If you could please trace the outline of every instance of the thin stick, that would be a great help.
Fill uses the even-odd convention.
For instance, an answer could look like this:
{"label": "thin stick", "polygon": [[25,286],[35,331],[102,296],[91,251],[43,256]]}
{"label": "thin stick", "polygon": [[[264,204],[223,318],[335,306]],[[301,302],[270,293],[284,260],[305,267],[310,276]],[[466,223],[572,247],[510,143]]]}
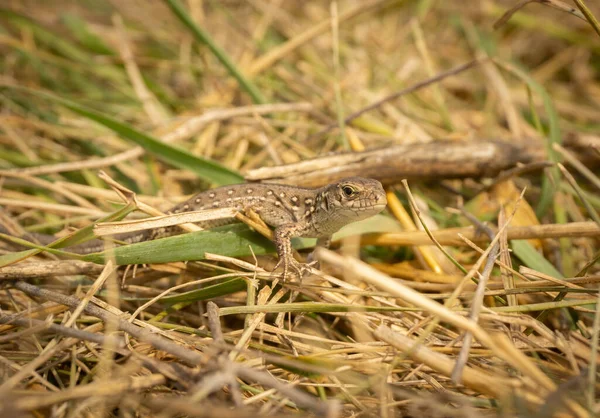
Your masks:
{"label": "thin stick", "polygon": [[[0,324],[8,324],[20,326],[37,333],[53,333],[62,335],[84,341],[89,341],[98,344],[104,344],[106,337],[105,335],[56,324],[50,322],[32,318],[12,318],[8,321],[6,317],[0,317]],[[109,338],[117,338],[118,342],[117,347],[122,349],[125,345],[121,337],[111,336]],[[8,338],[14,338],[14,334],[10,334]]]}
{"label": "thin stick", "polygon": [[[378,108],[384,104],[428,86],[443,80],[449,77],[463,72],[477,65],[487,58],[483,58],[481,59],[477,59],[455,67],[447,71],[439,73],[435,76],[422,81],[383,98],[360,110],[348,116],[344,121],[347,124],[364,114]],[[326,134],[339,125],[336,123],[328,126],[322,130],[312,135],[309,139],[319,138]]]}

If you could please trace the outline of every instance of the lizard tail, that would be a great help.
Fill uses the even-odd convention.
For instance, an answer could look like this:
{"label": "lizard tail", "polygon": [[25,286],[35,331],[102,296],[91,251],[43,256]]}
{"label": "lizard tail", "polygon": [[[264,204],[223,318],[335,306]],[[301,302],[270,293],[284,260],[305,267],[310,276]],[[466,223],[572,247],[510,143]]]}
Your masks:
{"label": "lizard tail", "polygon": [[[33,243],[46,246],[60,238],[53,235],[31,232],[33,233],[27,232],[21,235],[14,234],[7,228],[4,225],[0,224],[0,233],[20,238]],[[102,251],[104,248],[104,242],[99,239],[95,239],[79,244],[64,248],[68,251],[79,254],[87,254]],[[5,241],[12,250],[18,251],[30,249],[29,247],[23,246],[7,240]]]}

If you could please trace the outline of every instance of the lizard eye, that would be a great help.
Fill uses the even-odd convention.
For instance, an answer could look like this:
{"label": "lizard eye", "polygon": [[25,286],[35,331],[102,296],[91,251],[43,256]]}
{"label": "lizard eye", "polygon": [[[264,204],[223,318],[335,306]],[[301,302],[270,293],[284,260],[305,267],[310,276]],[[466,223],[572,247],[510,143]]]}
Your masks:
{"label": "lizard eye", "polygon": [[347,185],[342,187],[342,191],[346,197],[350,197],[356,193],[356,190],[350,186]]}

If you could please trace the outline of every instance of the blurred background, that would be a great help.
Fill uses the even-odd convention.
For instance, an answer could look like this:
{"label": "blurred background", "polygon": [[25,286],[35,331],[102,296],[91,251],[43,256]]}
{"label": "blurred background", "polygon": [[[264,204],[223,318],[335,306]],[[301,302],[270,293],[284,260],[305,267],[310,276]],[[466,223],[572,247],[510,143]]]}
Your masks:
{"label": "blurred background", "polygon": [[[68,227],[81,227],[117,209],[117,199],[97,174],[101,169],[149,203],[164,210],[187,194],[240,180],[253,169],[302,161],[329,153],[440,140],[473,142],[500,139],[510,143],[538,147],[553,162],[564,157],[554,145],[570,139],[584,145],[600,143],[600,36],[592,21],[600,15],[600,2],[588,0],[589,20],[571,0],[521,1],[364,0],[315,1],[153,0],[1,0],[0,5],[0,164],[2,209],[30,232],[56,232]],[[340,384],[305,373],[308,390],[316,398],[341,398],[347,411],[376,414],[406,406],[416,416],[479,416],[499,414],[495,400],[450,381],[448,374],[421,368],[421,358],[393,364],[383,351],[376,353],[370,332],[343,318],[317,313],[303,317],[310,325],[293,329],[311,335],[299,349],[301,354],[319,353],[327,360],[318,366],[332,367],[323,351],[350,368],[352,393]],[[467,219],[444,209],[461,203],[482,221],[494,221],[503,204],[509,214],[524,187],[528,191],[511,225],[572,224],[590,220],[600,208],[600,198],[592,180],[577,177],[584,194],[577,194],[556,167],[529,173],[482,192],[480,179],[446,181],[438,178],[412,183],[426,221],[432,229],[471,225]],[[549,332],[521,338],[519,348],[557,384],[574,389],[590,363],[594,306],[585,290],[571,288],[565,303],[586,304],[569,320],[564,320],[562,287],[549,298],[519,300],[523,304],[552,300],[555,327],[573,336],[559,351],[554,345],[560,338]],[[361,256],[379,269],[443,302],[463,275],[439,252],[429,258],[407,245],[365,245],[359,250],[356,240],[341,242],[343,253]],[[556,279],[597,272],[597,242],[580,231],[564,239],[519,241],[508,260]],[[157,304],[139,317],[147,320],[160,313],[159,326],[189,332],[195,345],[207,329],[200,301],[179,312],[163,312],[170,304]],[[158,292],[191,279],[184,266],[141,273],[121,295],[154,297]],[[469,361],[493,375],[532,383],[482,347]],[[416,339],[431,315],[382,313],[369,324],[377,324],[384,315]],[[452,357],[460,331],[447,325],[436,328],[425,343]],[[253,340],[255,349],[290,357],[294,353],[267,327]],[[202,298],[230,308],[246,305],[245,284]],[[452,74],[378,106],[345,123],[345,119],[380,100],[450,70]],[[35,358],[37,346],[24,339],[12,343],[10,358],[24,366]],[[345,303],[380,306],[381,294],[363,285],[370,295],[349,292]],[[469,269],[481,254],[466,245],[449,251]],[[244,327],[242,313],[222,319],[225,332],[237,337]],[[598,408],[593,379],[587,389],[569,392],[578,402],[585,392],[591,409]],[[395,389],[415,392],[380,396],[378,374]],[[3,309],[28,306],[29,300],[20,297],[17,305],[7,292],[1,299]],[[189,263],[197,277],[210,277],[221,270]],[[296,373],[275,366],[270,371],[283,379],[296,380]],[[451,392],[464,414],[444,409]],[[89,288],[90,280],[59,283],[72,294],[80,283]],[[555,391],[538,392],[534,384],[527,393],[548,401]],[[187,152],[177,154],[156,145],[158,138]],[[334,353],[338,342],[349,345],[357,356]],[[474,286],[456,303],[468,310]],[[124,299],[125,310],[132,311],[142,302]],[[432,404],[422,393],[445,394]],[[598,161],[598,148],[582,148]],[[321,301],[319,288],[305,298]],[[422,413],[435,403],[438,415]],[[244,386],[246,400],[258,393]],[[408,208],[407,198],[400,192],[395,196]],[[392,208],[391,221],[404,215]],[[550,346],[541,360],[536,352]],[[231,401],[222,394],[225,412]],[[353,276],[338,269],[331,274]],[[264,405],[281,405],[271,398]],[[34,352],[19,357],[25,348]],[[270,335],[265,346],[262,332]],[[498,269],[493,278],[500,284]]]}
{"label": "blurred background", "polygon": [[[313,138],[309,135],[389,94],[478,57],[492,56],[497,64],[474,68],[379,108],[351,123],[367,146],[446,138],[521,138],[540,136],[532,110],[537,111],[543,128],[549,123],[541,93],[532,91],[528,76],[551,96],[562,132],[598,132],[600,94],[598,84],[600,42],[590,23],[580,18],[572,1],[530,2],[492,28],[516,1],[486,0],[474,2],[412,1],[318,1],[314,2],[264,1],[185,1],[187,15],[230,57],[235,66],[259,91],[260,100],[239,85],[206,45],[199,42],[164,1],[2,1],[0,17],[2,83],[44,89],[119,118],[145,131],[161,128],[167,132],[179,118],[199,114],[207,109],[256,103],[307,102],[314,105],[310,115],[287,115],[298,122],[277,131],[287,139],[275,142],[275,151],[285,163],[343,147],[338,130],[325,138]],[[179,141],[197,154],[215,158],[243,171],[256,166],[272,164],[272,156],[256,157],[265,143],[258,136],[269,133],[264,125],[248,117],[212,128],[211,139],[185,138]],[[66,151],[55,155],[50,148],[35,152],[42,162],[69,160],[75,150],[95,144],[95,154],[109,154],[114,144],[79,126],[73,118],[61,119],[60,125],[78,132],[61,139],[44,137]],[[3,93],[4,122],[18,129],[30,129],[18,119],[29,112],[35,112],[42,121],[55,123],[64,111],[27,99]],[[40,135],[22,135],[20,139],[31,146],[41,146]],[[243,159],[235,146],[241,137],[248,148]],[[337,33],[332,33],[332,11],[338,14]],[[587,5],[597,17],[600,6],[593,0]],[[5,166],[23,164],[5,154]],[[16,146],[4,138],[3,144],[13,151]],[[572,12],[557,9],[561,6],[572,8]]]}

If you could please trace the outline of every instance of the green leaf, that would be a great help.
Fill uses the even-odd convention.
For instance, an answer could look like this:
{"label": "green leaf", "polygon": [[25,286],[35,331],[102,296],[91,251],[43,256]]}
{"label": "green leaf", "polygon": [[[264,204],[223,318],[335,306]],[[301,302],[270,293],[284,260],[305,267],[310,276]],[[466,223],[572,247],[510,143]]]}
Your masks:
{"label": "green leaf", "polygon": [[513,240],[511,243],[514,254],[528,267],[540,272],[556,278],[564,278],[564,276],[526,240]]}
{"label": "green leaf", "polygon": [[[273,243],[259,234],[253,231],[245,225],[241,223],[214,228],[210,230],[194,232],[161,239],[122,246],[113,249],[117,265],[160,263],[195,260],[204,260],[206,252],[215,253],[226,256],[235,257],[249,256],[253,253],[257,255],[264,255],[275,251]],[[315,241],[308,239],[293,239],[294,247],[300,249],[310,247]],[[84,260],[99,263],[104,263],[104,253],[96,253],[84,256]]]}
{"label": "green leaf", "polygon": [[209,286],[203,288],[182,293],[172,296],[167,296],[161,299],[160,301],[167,304],[184,303],[189,303],[198,301],[202,301],[224,296],[241,291],[246,289],[247,285],[246,281],[242,279],[232,279],[224,282]]}

